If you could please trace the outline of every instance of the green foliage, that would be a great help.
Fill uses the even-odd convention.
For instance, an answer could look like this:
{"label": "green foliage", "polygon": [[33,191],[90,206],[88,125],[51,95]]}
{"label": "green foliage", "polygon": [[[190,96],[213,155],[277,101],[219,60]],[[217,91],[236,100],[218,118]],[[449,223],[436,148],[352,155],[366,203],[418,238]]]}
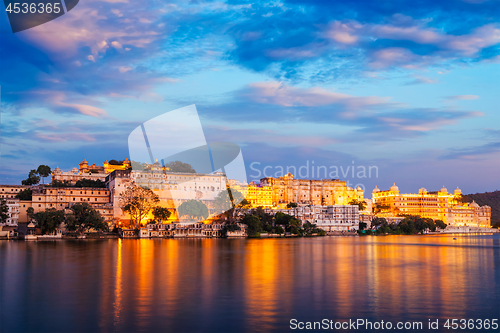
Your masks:
{"label": "green foliage", "polygon": [[125,161],[118,161],[113,159],[109,161],[108,164],[111,165],[123,165],[123,162]]}
{"label": "green foliage", "polygon": [[71,206],[72,214],[67,216],[66,221],[67,229],[71,231],[77,231],[80,233],[86,232],[92,229],[100,231],[108,231],[108,225],[104,221],[104,219],[99,212],[95,210],[87,203],[79,203]]}
{"label": "green foliage", "polygon": [[262,222],[259,218],[258,216],[246,214],[243,218],[241,222],[247,225],[247,233],[249,236],[253,236],[262,231]]}
{"label": "green foliage", "polygon": [[367,225],[367,223],[363,222],[359,222],[359,230],[363,230],[366,229]]}
{"label": "green foliage", "polygon": [[196,172],[192,167],[190,164],[181,162],[182,161],[173,161],[165,165],[165,167],[171,172],[190,173],[194,173]]}
{"label": "green foliage", "polygon": [[36,171],[39,176],[43,178],[42,179],[43,185],[44,183],[44,179],[50,175],[51,173],[52,172],[50,167],[46,165],[40,165],[37,169]]}
{"label": "green foliage", "polygon": [[65,216],[64,211],[55,209],[51,208],[44,211],[33,214],[33,218],[36,222],[37,227],[41,229],[41,234],[48,234],[54,232],[59,225],[65,220]]}
{"label": "green foliage", "polygon": [[51,186],[54,187],[72,187],[71,182],[67,180],[62,181],[55,179],[57,180],[52,180]]}
{"label": "green foliage", "polygon": [[99,179],[95,180],[84,178],[79,180],[75,183],[75,187],[84,187],[101,188],[105,188],[106,186],[104,182]]}
{"label": "green foliage", "polygon": [[[233,210],[233,203],[235,203],[237,208],[248,208],[251,204],[244,198],[243,194],[236,190],[232,189],[227,189],[220,192],[219,193],[213,202],[213,206],[217,214],[221,214],[225,213],[226,217],[228,217],[232,214]],[[229,191],[231,194],[230,196]]]}
{"label": "green foliage", "polygon": [[258,207],[252,211],[252,214],[257,216],[262,222],[266,224],[270,224],[274,223],[274,216],[271,214],[266,213],[262,207]]}
{"label": "green foliage", "polygon": [[21,199],[19,200],[31,201],[32,199],[32,190],[30,189],[25,189],[20,191],[16,194],[16,198]]}
{"label": "green foliage", "polygon": [[372,227],[375,226],[386,225],[388,224],[385,218],[383,218],[375,217],[372,221],[371,223]]}
{"label": "green foliage", "polygon": [[0,223],[6,223],[6,222],[9,217],[9,213],[8,215],[9,209],[7,205],[6,200],[2,199],[0,199]]}
{"label": "green foliage", "polygon": [[202,202],[197,200],[189,200],[185,202],[184,202],[179,206],[178,211],[180,216],[188,216],[193,219],[200,218],[204,219],[208,218],[209,214],[207,206]]}
{"label": "green foliage", "polygon": [[225,225],[222,231],[223,231],[224,235],[227,235],[227,231],[228,232],[240,231],[241,229],[239,225],[235,223],[229,223]]}
{"label": "green foliage", "polygon": [[40,178],[37,173],[37,170],[33,169],[29,172],[28,178],[24,180],[22,180],[22,185],[25,185],[30,186],[38,184],[40,180]]}
{"label": "green foliage", "polygon": [[155,220],[160,222],[161,223],[163,221],[168,220],[171,214],[170,210],[164,207],[162,207],[156,206],[158,207],[154,207],[152,212],[155,219]]}
{"label": "green foliage", "polygon": [[297,203],[291,202],[292,203],[288,203],[286,207],[289,209],[291,208],[295,208],[298,207]]}
{"label": "green foliage", "polygon": [[[376,234],[407,234],[407,235],[423,233],[428,230],[434,232],[438,229],[436,228],[444,229],[447,225],[440,220],[434,220],[430,218],[425,218],[418,216],[408,215],[396,225],[397,224],[388,224],[384,218],[376,218],[372,220],[372,228]],[[360,226],[360,230],[364,230],[364,226],[362,229],[361,221]]]}
{"label": "green foliage", "polygon": [[446,225],[442,220],[435,220],[434,222],[438,228],[443,229],[445,229],[447,227],[447,223]]}
{"label": "green foliage", "polygon": [[34,219],[34,208],[32,207],[28,207],[27,210],[27,215],[30,221]]}
{"label": "green foliage", "polygon": [[360,201],[356,199],[351,200],[348,204],[351,205],[358,205],[359,209],[359,211],[364,211],[366,208],[366,203],[364,201]]}
{"label": "green foliage", "polygon": [[279,226],[276,226],[275,229],[275,233],[278,234],[284,234],[285,231],[283,227]]}
{"label": "green foliage", "polygon": [[317,226],[306,221],[303,226],[301,221],[290,215],[278,212],[274,215],[268,214],[260,207],[259,208],[252,210],[251,213],[245,215],[241,221],[248,226],[247,230],[248,236],[257,236],[264,232],[276,234],[284,234],[286,231],[299,236],[306,236],[314,234],[325,236],[327,234],[321,229],[317,228]]}

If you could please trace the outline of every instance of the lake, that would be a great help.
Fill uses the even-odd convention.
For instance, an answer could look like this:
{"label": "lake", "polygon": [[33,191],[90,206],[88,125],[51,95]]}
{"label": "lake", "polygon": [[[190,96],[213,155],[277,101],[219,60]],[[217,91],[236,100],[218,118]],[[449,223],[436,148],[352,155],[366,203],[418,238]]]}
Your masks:
{"label": "lake", "polygon": [[[451,331],[442,327],[447,319],[500,319],[500,234],[472,235],[330,237],[282,239],[172,239],[49,241],[0,241],[0,332],[133,332],[138,331],[161,332],[274,332],[291,331],[291,319],[295,324],[326,320],[337,322],[361,319],[372,322],[423,322],[421,332],[428,331],[428,321],[439,319],[439,332]],[[478,332],[477,328],[456,330],[462,332]],[[356,331],[367,331],[365,325]]]}

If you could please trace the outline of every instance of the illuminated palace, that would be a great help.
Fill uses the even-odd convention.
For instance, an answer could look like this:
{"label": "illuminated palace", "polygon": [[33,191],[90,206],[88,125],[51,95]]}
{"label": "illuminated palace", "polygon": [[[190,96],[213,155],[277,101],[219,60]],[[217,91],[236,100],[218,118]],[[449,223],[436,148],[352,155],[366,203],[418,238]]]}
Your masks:
{"label": "illuminated palace", "polygon": [[106,159],[102,166],[94,163],[91,165],[89,165],[85,158],[80,164],[78,168],[74,168],[70,171],[64,172],[58,167],[55,168],[52,173],[52,181],[68,182],[71,185],[75,185],[78,180],[87,179],[94,180],[99,180],[104,182],[107,175],[116,170],[126,170],[131,169],[131,163],[127,158],[123,161],[118,161],[112,160],[108,162]]}
{"label": "illuminated palace", "polygon": [[272,188],[272,198],[273,206],[283,208],[289,203],[330,206],[333,205],[348,205],[350,201],[354,199],[364,201],[364,195],[363,190],[359,187],[355,189],[348,187],[346,181],[335,179],[309,180],[305,179],[294,179],[292,174],[288,173],[282,177],[275,178],[271,177],[261,179],[260,183],[263,188],[268,187]]}
{"label": "illuminated palace", "polygon": [[385,217],[393,217],[403,215],[419,215],[424,217],[442,221],[452,226],[490,227],[491,213],[491,209],[488,205],[480,207],[477,203],[461,203],[460,198],[462,193],[458,186],[452,195],[444,186],[440,191],[429,192],[424,188],[420,189],[418,194],[403,194],[399,192],[399,188],[394,184],[389,190],[383,191],[375,187],[372,198],[374,206],[380,208],[376,216]]}
{"label": "illuminated palace", "polygon": [[273,190],[271,186],[263,186],[252,181],[249,185],[243,184],[238,184],[230,179],[228,182],[231,190],[235,190],[241,193],[250,204],[252,208],[259,207],[270,208],[274,206],[273,199]]}

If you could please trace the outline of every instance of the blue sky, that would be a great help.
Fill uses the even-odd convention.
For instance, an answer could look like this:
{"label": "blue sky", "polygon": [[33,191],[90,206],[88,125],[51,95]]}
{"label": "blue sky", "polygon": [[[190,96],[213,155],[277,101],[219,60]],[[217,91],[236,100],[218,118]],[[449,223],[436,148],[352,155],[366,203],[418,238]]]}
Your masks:
{"label": "blue sky", "polygon": [[415,192],[423,186],[430,190],[446,186],[450,191],[459,185],[465,193],[500,190],[500,96],[500,2],[495,0],[399,1],[278,1],[274,2],[212,1],[147,1],[119,0],[82,0],[73,10],[53,21],[13,35],[1,6],[0,39],[1,131],[0,183],[19,184],[30,170],[42,163],[68,171],[83,159],[100,164],[105,160],[128,158],[127,137],[140,124],[162,113],[195,103],[208,141],[228,141],[240,144],[250,179],[259,178],[253,169],[268,166],[268,175],[274,175],[279,167],[311,165],[331,167],[378,166],[378,178],[340,177],[371,191],[375,185],[384,190],[396,182],[402,191]]}

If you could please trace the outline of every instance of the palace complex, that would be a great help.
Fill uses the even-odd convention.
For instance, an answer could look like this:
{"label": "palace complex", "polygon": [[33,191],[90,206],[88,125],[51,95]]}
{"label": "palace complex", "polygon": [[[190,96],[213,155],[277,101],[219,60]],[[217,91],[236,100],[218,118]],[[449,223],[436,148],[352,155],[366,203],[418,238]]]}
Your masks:
{"label": "palace complex", "polygon": [[380,217],[392,217],[404,215],[418,215],[436,220],[441,220],[447,224],[454,226],[490,227],[491,215],[491,209],[488,205],[480,207],[476,202],[468,203],[461,203],[461,190],[457,187],[453,194],[448,192],[448,190],[443,186],[440,191],[435,191],[429,192],[425,188],[421,188],[417,194],[406,194],[400,193],[399,189],[395,184],[388,190],[382,191],[376,187],[373,191],[372,199],[376,215]]}
{"label": "palace complex", "polygon": [[332,205],[348,205],[351,200],[364,201],[363,190],[359,187],[354,189],[347,185],[347,182],[336,179],[308,180],[306,179],[294,179],[292,174],[288,173],[282,177],[275,178],[271,177],[261,179],[260,184],[264,187],[270,187],[272,190],[272,200],[273,206],[284,208],[287,204],[293,202],[298,204],[317,205],[327,206]]}
{"label": "palace complex", "polygon": [[[129,216],[123,212],[120,206],[120,195],[130,186],[138,186],[150,188],[160,198],[160,206],[168,208],[173,212],[169,220],[174,221],[180,220],[175,211],[181,204],[189,200],[198,200],[204,203],[212,214],[216,214],[215,200],[220,193],[228,189],[240,192],[247,200],[252,208],[261,207],[275,211],[279,210],[313,223],[330,231],[357,228],[359,220],[370,222],[373,217],[383,217],[390,221],[398,221],[405,215],[418,215],[442,221],[452,226],[490,227],[491,208],[487,206],[480,207],[477,203],[461,203],[461,192],[458,188],[451,194],[443,187],[440,191],[430,192],[422,187],[417,194],[403,194],[395,184],[389,190],[381,191],[377,187],[373,190],[372,199],[365,199],[363,189],[349,187],[346,182],[336,179],[311,180],[307,179],[296,179],[289,173],[281,177],[262,178],[259,185],[253,182],[246,184],[227,179],[225,174],[221,172],[207,174],[170,171],[157,161],[152,164],[142,164],[140,170],[133,170],[131,161],[127,159],[121,161],[106,161],[101,165],[89,164],[85,159],[76,168],[66,173],[57,168],[52,172],[52,182],[58,186],[34,186],[0,185],[0,197],[6,200],[9,207],[9,224],[28,221],[27,209],[32,206],[35,212],[43,211],[48,208],[69,209],[73,204],[85,202],[94,207],[110,224],[129,221]],[[83,179],[101,180],[104,187],[75,187],[76,182]],[[15,197],[22,190],[32,188],[32,200],[21,200]],[[359,211],[357,204],[352,206],[353,201],[366,203],[366,209]],[[293,202],[299,206],[291,209],[286,206]]]}

